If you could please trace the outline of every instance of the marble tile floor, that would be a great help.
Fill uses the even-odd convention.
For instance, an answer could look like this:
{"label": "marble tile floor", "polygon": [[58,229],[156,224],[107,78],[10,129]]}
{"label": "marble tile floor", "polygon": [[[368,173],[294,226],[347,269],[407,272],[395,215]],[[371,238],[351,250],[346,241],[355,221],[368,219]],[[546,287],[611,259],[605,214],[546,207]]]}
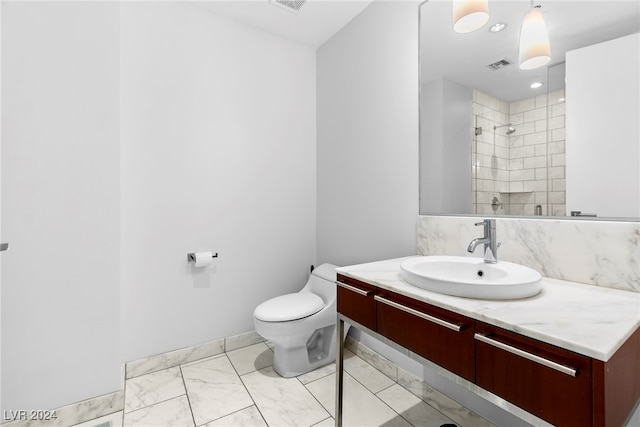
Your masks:
{"label": "marble tile floor", "polygon": [[[111,415],[79,424],[75,427],[136,427],[191,426],[195,427],[240,426],[334,426],[335,364],[331,364],[301,376],[285,379],[276,374],[272,367],[273,353],[266,343],[262,342],[212,357],[129,379],[125,383],[124,410]],[[424,427],[455,426],[488,427],[490,423],[463,407],[453,405],[444,395],[439,403],[430,396],[428,404],[374,367],[362,358],[345,349],[345,370],[343,426]]]}

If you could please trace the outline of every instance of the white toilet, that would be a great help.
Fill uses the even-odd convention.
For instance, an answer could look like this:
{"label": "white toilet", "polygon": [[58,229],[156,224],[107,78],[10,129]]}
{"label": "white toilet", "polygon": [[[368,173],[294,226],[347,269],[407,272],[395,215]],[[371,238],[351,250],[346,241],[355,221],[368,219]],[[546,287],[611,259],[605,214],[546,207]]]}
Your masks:
{"label": "white toilet", "polygon": [[[276,297],[262,303],[254,311],[255,330],[261,336],[274,344],[274,359],[273,366],[276,372],[283,377],[291,377],[303,374],[335,360],[336,350],[336,278],[335,265],[324,264],[313,270],[307,283],[301,291]],[[345,335],[349,327],[345,323]]]}

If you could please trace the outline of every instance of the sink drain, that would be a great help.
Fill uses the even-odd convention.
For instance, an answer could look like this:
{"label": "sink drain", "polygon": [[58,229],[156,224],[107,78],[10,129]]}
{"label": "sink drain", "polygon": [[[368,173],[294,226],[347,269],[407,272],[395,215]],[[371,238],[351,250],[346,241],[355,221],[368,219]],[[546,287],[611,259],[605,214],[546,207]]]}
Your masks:
{"label": "sink drain", "polygon": [[479,277],[483,277],[484,275],[484,274],[483,270],[478,270],[477,272],[477,276]]}

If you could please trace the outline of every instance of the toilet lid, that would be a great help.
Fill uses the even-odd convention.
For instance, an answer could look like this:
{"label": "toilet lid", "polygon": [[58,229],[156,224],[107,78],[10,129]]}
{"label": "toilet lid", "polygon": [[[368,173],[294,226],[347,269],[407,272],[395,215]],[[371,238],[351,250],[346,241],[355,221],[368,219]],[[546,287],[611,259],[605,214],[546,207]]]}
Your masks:
{"label": "toilet lid", "polygon": [[300,292],[296,293],[288,294],[273,298],[260,304],[254,311],[255,318],[259,320],[271,322],[278,322],[296,320],[312,315],[316,313],[325,307],[323,300],[318,295],[308,292]]}

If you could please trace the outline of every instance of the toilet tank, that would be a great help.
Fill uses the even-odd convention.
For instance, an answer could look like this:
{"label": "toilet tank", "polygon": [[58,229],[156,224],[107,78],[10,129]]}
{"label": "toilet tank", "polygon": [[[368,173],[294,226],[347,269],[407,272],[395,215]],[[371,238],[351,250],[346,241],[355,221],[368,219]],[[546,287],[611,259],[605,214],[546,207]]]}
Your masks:
{"label": "toilet tank", "polygon": [[337,275],[335,271],[337,265],[327,264],[326,263],[319,266],[313,270],[306,285],[302,290],[303,291],[311,292],[318,295],[322,298],[326,305],[328,305],[336,299],[336,285]]}

